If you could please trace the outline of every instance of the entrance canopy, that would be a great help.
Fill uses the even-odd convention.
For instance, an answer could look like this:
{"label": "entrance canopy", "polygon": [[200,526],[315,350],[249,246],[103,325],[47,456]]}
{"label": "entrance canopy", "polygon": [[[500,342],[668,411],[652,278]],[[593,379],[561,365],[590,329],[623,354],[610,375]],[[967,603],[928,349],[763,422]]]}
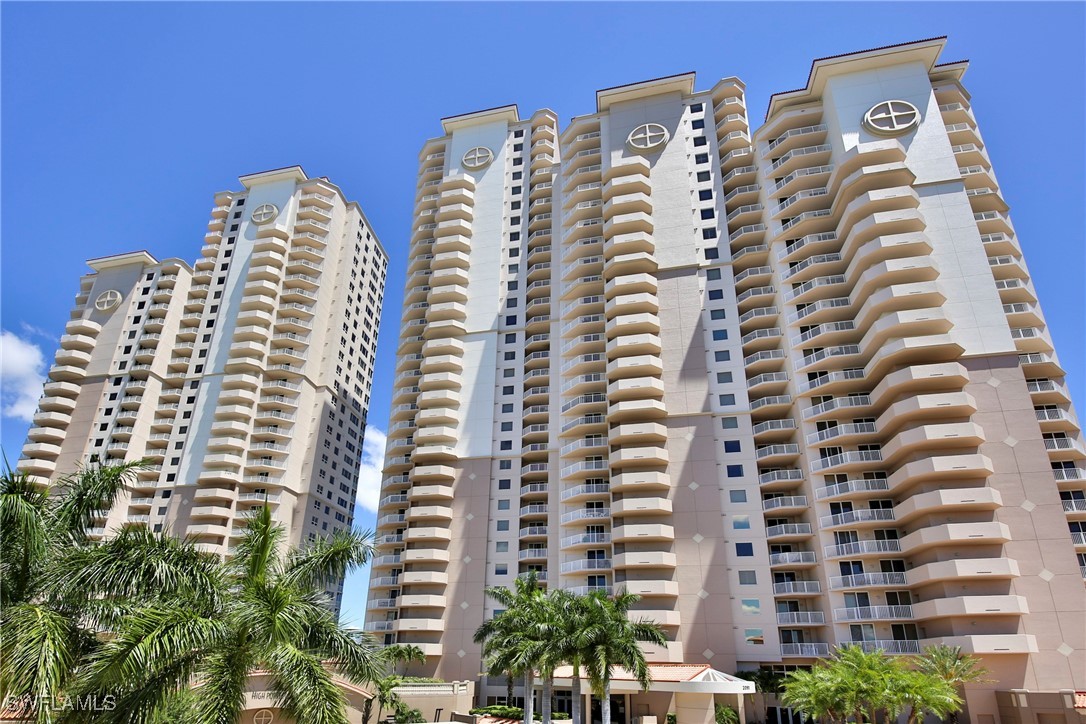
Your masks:
{"label": "entrance canopy", "polygon": [[[743,695],[755,693],[755,687],[753,683],[716,670],[705,664],[648,663],[651,680],[649,691],[658,692],[717,694]],[[614,667],[610,686],[612,693],[636,693],[641,691],[640,685],[632,673],[622,667]],[[572,685],[573,671],[571,666],[561,666],[554,671],[554,686],[564,688]],[[581,676],[582,682],[587,684],[587,679],[582,667]]]}

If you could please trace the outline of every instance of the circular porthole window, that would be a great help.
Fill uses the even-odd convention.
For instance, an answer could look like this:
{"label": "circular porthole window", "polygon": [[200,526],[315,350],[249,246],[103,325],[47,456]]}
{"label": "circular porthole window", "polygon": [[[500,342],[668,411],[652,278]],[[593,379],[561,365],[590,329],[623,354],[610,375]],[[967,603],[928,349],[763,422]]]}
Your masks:
{"label": "circular porthole window", "polygon": [[263,709],[256,712],[253,717],[253,724],[271,724],[274,720],[274,716],[273,712],[267,709]]}
{"label": "circular porthole window", "polygon": [[122,300],[122,296],[119,291],[110,289],[103,292],[97,297],[94,303],[95,308],[101,311],[108,311],[119,305]]}
{"label": "circular porthole window", "polygon": [[493,159],[493,153],[489,148],[483,147],[475,147],[466,152],[462,158],[462,162],[464,166],[470,169],[477,169],[482,168],[490,164]]}
{"label": "circular porthole window", "polygon": [[663,125],[656,123],[645,123],[632,130],[627,138],[627,144],[633,149],[639,151],[648,151],[666,144],[670,136],[669,132]]}
{"label": "circular porthole window", "polygon": [[278,216],[279,210],[275,205],[268,203],[264,203],[254,209],[251,214],[251,220],[257,224],[265,224],[273,220]]}
{"label": "circular porthole window", "polygon": [[894,136],[903,134],[918,126],[921,118],[920,111],[912,104],[906,101],[898,100],[889,100],[877,104],[867,111],[863,120],[863,124],[866,129],[875,134],[885,136]]}

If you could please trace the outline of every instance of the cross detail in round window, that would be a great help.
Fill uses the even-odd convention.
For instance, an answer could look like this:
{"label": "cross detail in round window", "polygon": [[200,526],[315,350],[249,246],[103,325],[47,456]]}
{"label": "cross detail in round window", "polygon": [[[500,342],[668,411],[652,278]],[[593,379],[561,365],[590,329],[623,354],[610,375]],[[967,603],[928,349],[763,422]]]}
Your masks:
{"label": "cross detail in round window", "polygon": [[482,168],[490,164],[493,159],[493,153],[488,147],[475,147],[466,152],[463,157],[462,162],[465,167],[472,169]]}
{"label": "cross detail in round window", "polygon": [[919,124],[921,116],[920,111],[909,102],[900,100],[889,100],[877,104],[867,111],[862,122],[866,129],[875,134],[886,136],[901,135],[914,128]]}
{"label": "cross detail in round window", "polygon": [[94,307],[100,311],[107,311],[117,306],[122,301],[122,296],[119,291],[110,289],[103,292],[95,299]]}
{"label": "cross detail in round window", "polygon": [[632,130],[628,136],[627,143],[631,148],[641,151],[650,150],[666,143],[669,139],[669,133],[665,127],[657,123],[645,123]]}
{"label": "cross detail in round window", "polygon": [[254,209],[251,215],[251,219],[254,223],[263,224],[270,222],[278,216],[279,210],[275,205],[268,203],[264,203]]}
{"label": "cross detail in round window", "polygon": [[263,709],[256,712],[253,717],[253,724],[271,724],[274,720],[274,713],[267,709]]}

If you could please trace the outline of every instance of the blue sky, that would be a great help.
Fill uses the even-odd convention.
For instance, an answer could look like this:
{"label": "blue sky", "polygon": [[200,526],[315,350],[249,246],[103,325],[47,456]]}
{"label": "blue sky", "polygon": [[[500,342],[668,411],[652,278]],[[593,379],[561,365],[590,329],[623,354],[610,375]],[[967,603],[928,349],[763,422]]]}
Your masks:
{"label": "blue sky", "polygon": [[[939,35],[950,36],[944,60],[971,59],[966,83],[1077,402],[1083,398],[1083,239],[1084,9],[1082,3],[580,4],[10,3],[0,4],[2,100],[0,322],[3,328],[3,449],[15,458],[87,258],[145,247],[158,257],[197,258],[215,191],[238,188],[238,175],[299,163],[313,176],[328,176],[362,205],[391,255],[370,424],[385,429],[419,145],[440,132],[440,117],[516,102],[524,115],[545,105],[563,120],[594,110],[594,90],[678,72],[697,71],[700,90],[731,74],[746,81],[752,125],[758,125],[770,93],[803,86],[813,58]],[[348,581],[344,617],[356,621],[364,614],[365,573]],[[356,522],[371,527],[374,514],[360,505]]]}

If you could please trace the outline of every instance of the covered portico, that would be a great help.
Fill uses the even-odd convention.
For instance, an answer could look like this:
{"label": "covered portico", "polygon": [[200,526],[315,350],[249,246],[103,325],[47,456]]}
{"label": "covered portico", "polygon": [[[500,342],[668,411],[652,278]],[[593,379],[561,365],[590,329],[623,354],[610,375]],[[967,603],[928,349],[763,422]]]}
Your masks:
{"label": "covered portico", "polygon": [[[713,724],[715,704],[723,704],[731,707],[739,713],[739,722],[745,721],[744,695],[756,692],[754,684],[714,669],[706,664],[649,663],[649,670],[652,682],[648,691],[642,691],[635,677],[627,669],[615,667],[611,681],[612,707],[612,724],[654,724],[664,724],[668,712],[676,715],[677,724]],[[584,712],[595,712],[588,724],[599,722],[599,709],[593,709],[590,685],[582,670],[580,677]],[[554,687],[556,691],[572,689],[573,672],[571,666],[562,666],[555,671]]]}

